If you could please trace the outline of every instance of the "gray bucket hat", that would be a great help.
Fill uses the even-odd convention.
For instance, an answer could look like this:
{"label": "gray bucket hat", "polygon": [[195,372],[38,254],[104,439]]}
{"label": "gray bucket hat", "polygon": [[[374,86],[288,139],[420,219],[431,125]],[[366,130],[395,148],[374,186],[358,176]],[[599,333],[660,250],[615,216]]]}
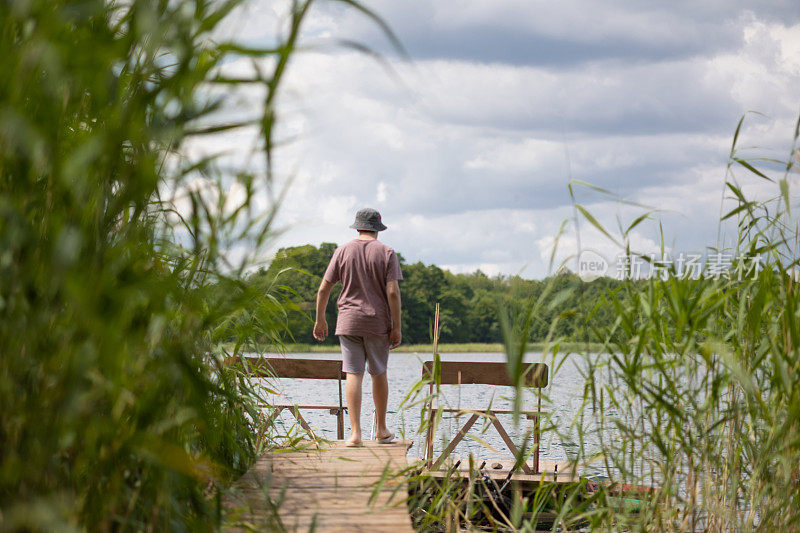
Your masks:
{"label": "gray bucket hat", "polygon": [[380,214],[377,210],[370,208],[365,208],[358,211],[355,218],[355,222],[349,227],[357,230],[366,231],[382,231],[388,228],[382,223]]}

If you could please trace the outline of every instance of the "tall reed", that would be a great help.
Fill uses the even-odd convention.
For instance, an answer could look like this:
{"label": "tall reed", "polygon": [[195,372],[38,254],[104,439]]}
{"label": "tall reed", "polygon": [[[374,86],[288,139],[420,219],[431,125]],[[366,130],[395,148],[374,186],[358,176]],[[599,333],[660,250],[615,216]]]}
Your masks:
{"label": "tall reed", "polygon": [[[239,1],[87,1],[35,0],[0,4],[0,354],[0,530],[208,530],[220,522],[219,494],[225,484],[249,465],[255,453],[253,422],[257,417],[251,385],[211,349],[222,339],[235,341],[236,350],[251,339],[279,343],[285,322],[285,303],[270,290],[256,290],[241,282],[241,274],[268,241],[276,204],[266,213],[256,213],[254,199],[270,193],[271,151],[276,120],[275,98],[310,2],[294,3],[286,32],[275,49],[259,50],[210,39]],[[268,166],[266,173],[223,173],[212,156],[199,160],[185,157],[187,144],[195,138],[255,125]],[[266,98],[259,114],[241,122],[228,122],[225,113],[230,88],[244,84],[262,86]],[[224,78],[223,62],[240,57],[273,58],[272,66],[247,79]]]}
{"label": "tall reed", "polygon": [[[737,237],[727,248],[709,247],[697,276],[669,257],[663,246],[660,267],[651,256],[632,251],[629,238],[633,230],[654,217],[652,210],[639,214],[616,235],[576,201],[576,215],[619,244],[627,259],[647,262],[658,274],[644,279],[628,277],[600,303],[583,310],[583,324],[593,345],[563,353],[553,322],[543,352],[555,374],[562,365],[578,361],[584,378],[584,400],[572,422],[558,426],[553,412],[545,425],[545,440],[561,439],[578,445],[569,458],[584,475],[591,474],[593,490],[589,491],[586,479],[565,490],[554,509],[553,529],[680,531],[795,531],[800,529],[800,369],[800,254],[800,227],[794,217],[791,184],[798,174],[800,119],[795,126],[791,151],[785,160],[741,157],[736,147],[744,116],[734,134],[727,173],[721,225],[735,224]],[[418,489],[411,501],[418,525],[424,530],[442,531],[455,526],[486,525],[484,500],[451,477],[436,483],[420,471],[412,479]],[[566,299],[581,300],[581,290],[558,290],[553,283],[519,317],[505,316],[503,325],[509,373],[519,384],[531,326],[547,314],[542,311]],[[506,518],[492,523],[495,530],[532,530],[539,514],[527,518],[520,512],[552,489],[544,483],[530,501],[516,501]],[[427,383],[420,381],[406,398],[406,406],[422,409],[439,396],[438,385],[427,395]],[[770,200],[748,199],[742,185],[753,178],[772,190]],[[610,327],[598,327],[591,318],[604,305],[617,317]],[[522,444],[518,462],[527,458],[532,446],[531,433],[520,428]],[[609,194],[590,185],[572,181],[573,199],[581,186]],[[636,491],[628,495],[641,503],[619,498],[621,488]],[[514,404],[519,408],[524,391],[517,385]],[[425,435],[430,424],[423,415],[419,436]],[[441,412],[431,422],[438,427]]]}
{"label": "tall reed", "polygon": [[[727,209],[719,224],[736,223],[737,237],[728,248],[710,247],[700,276],[685,275],[676,261],[648,280],[626,279],[620,294],[607,295],[617,317],[613,327],[594,330],[595,341],[604,343],[603,355],[582,353],[585,376],[585,401],[571,437],[581,443],[600,442],[598,447],[582,445],[576,457],[579,463],[596,466],[613,481],[657,487],[649,504],[637,516],[623,515],[616,506],[599,506],[591,516],[593,526],[614,529],[625,523],[636,529],[679,531],[788,531],[800,529],[800,383],[795,376],[800,368],[798,344],[800,300],[798,289],[798,224],[794,217],[790,184],[797,175],[799,120],[794,130],[792,148],[786,161],[741,158],[736,147],[742,120],[734,135],[725,185]],[[747,179],[755,179],[771,189],[771,200],[748,199],[743,190]],[[606,232],[596,219],[586,216],[586,220]],[[623,232],[618,241],[625,243],[629,233]],[[628,246],[628,259],[638,257]]]}

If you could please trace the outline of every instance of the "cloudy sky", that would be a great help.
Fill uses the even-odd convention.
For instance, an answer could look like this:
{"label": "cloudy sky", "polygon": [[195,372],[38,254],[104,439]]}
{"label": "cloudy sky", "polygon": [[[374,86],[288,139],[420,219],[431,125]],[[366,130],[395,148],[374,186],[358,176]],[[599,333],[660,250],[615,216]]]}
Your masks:
{"label": "cloudy sky", "polygon": [[[711,1],[690,2],[482,0],[372,0],[365,3],[390,25],[409,55],[399,55],[378,26],[366,16],[339,3],[320,1],[313,7],[302,38],[306,49],[292,60],[280,103],[282,137],[292,140],[275,152],[279,184],[291,183],[278,221],[286,230],[274,246],[345,241],[355,236],[348,227],[357,209],[368,205],[380,210],[389,229],[380,236],[411,262],[433,263],[457,272],[481,271],[539,278],[547,275],[551,247],[563,221],[570,220],[560,244],[560,257],[575,253],[577,240],[568,183],[571,177],[607,189],[617,198],[608,198],[578,186],[577,199],[610,227],[632,220],[645,209],[624,204],[630,201],[659,209],[667,246],[674,251],[699,251],[717,243],[717,224],[732,136],[741,115],[750,110],[740,141],[744,154],[788,158],[800,104],[800,4],[795,0],[769,2]],[[247,44],[265,46],[274,43],[286,14],[286,3],[252,1],[229,18],[225,31]],[[241,132],[198,148],[208,151],[219,150],[243,161],[249,133]],[[583,221],[579,223],[581,245],[614,256],[615,246]],[[630,239],[633,247],[646,253],[658,247],[658,222],[640,226]],[[777,191],[736,172],[750,193],[764,197]],[[257,109],[260,95],[243,90],[236,105],[243,109]],[[382,62],[340,42],[360,42],[382,55]],[[230,72],[251,72],[251,60],[241,59],[225,65]]]}

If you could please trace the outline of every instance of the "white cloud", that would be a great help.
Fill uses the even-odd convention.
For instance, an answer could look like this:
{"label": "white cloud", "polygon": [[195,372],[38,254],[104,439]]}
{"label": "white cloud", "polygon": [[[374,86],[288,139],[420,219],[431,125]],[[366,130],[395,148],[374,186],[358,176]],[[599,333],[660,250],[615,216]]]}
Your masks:
{"label": "white cloud", "polygon": [[376,197],[376,201],[379,203],[385,203],[387,196],[387,187],[385,182],[381,181],[378,185]]}
{"label": "white cloud", "polygon": [[800,54],[797,53],[800,48],[800,24],[789,27],[779,24],[771,24],[770,29],[772,36],[778,41],[780,48],[782,65],[786,70],[791,72],[796,75],[800,74]]}
{"label": "white cloud", "polygon": [[[674,249],[699,250],[716,239],[716,222],[732,132],[742,112],[755,108],[768,116],[749,116],[739,141],[742,148],[757,144],[779,158],[786,155],[798,104],[795,87],[800,86],[800,13],[778,7],[755,14],[727,3],[706,3],[692,7],[667,4],[654,8],[615,1],[602,8],[593,3],[481,2],[463,0],[455,7],[432,2],[370,2],[403,37],[430,28],[430,53],[423,53],[410,65],[389,57],[388,61],[403,81],[399,82],[365,54],[339,50],[333,53],[303,52],[292,60],[281,96],[279,137],[297,139],[275,152],[279,185],[294,180],[281,211],[280,224],[288,229],[275,246],[352,239],[348,226],[356,209],[377,203],[390,230],[382,236],[409,260],[446,265],[455,270],[514,273],[525,267],[527,277],[547,274],[548,248],[562,221],[573,216],[566,184],[569,176],[596,184],[624,198],[662,208],[666,243]],[[484,56],[449,52],[450,43],[504,34],[532,39],[561,39],[572,57],[520,60],[525,48],[496,49],[490,61]],[[320,8],[309,21],[306,37],[362,38],[372,45],[375,34],[367,18],[338,8]],[[263,160],[251,158],[252,130],[193,142],[187,149],[194,157],[215,151],[227,153],[224,163],[263,169]],[[236,29],[240,38],[268,41],[278,25],[276,13],[260,4],[241,15]],[[628,208],[579,187],[577,199],[613,227],[618,216],[629,222],[642,210]],[[658,228],[652,223],[631,233],[631,241],[644,252],[658,247]],[[610,251],[608,241],[582,224],[582,244]],[[236,114],[257,109],[258,91],[239,93]],[[224,66],[232,72],[248,73],[249,60],[240,59]],[[745,184],[753,194],[768,194],[763,183]],[[564,237],[565,249],[577,246],[573,230]],[[598,55],[573,45],[584,42],[599,50]],[[623,51],[622,41],[641,51]],[[787,14],[788,25],[771,13]]]}
{"label": "white cloud", "polygon": [[333,226],[345,226],[352,223],[352,217],[351,212],[357,210],[355,196],[334,196],[326,198],[322,201],[322,219],[325,224]]}

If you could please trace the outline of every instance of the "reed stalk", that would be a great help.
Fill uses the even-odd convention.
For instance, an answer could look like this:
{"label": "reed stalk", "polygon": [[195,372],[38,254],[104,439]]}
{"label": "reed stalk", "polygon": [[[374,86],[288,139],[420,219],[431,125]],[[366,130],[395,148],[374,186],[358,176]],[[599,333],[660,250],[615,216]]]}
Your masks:
{"label": "reed stalk", "polygon": [[[249,287],[243,276],[270,244],[280,195],[275,197],[272,159],[278,113],[275,101],[312,1],[294,1],[276,48],[258,49],[219,37],[225,18],[241,4],[240,0],[114,1],[35,0],[0,3],[0,243],[0,471],[0,531],[114,530],[203,531],[219,527],[224,519],[220,495],[249,465],[258,451],[260,393],[228,359],[258,343],[281,344],[288,306],[272,278],[266,287]],[[265,171],[223,169],[215,156],[189,157],[191,143],[245,128],[257,130],[252,153],[266,162]],[[233,90],[246,86],[263,91],[262,107],[245,119],[229,121]],[[251,76],[228,77],[225,66],[232,60],[252,60]],[[256,210],[256,198],[268,198],[267,210]],[[374,18],[372,12],[355,2],[346,3]],[[233,339],[233,345],[219,349],[220,342]]]}

